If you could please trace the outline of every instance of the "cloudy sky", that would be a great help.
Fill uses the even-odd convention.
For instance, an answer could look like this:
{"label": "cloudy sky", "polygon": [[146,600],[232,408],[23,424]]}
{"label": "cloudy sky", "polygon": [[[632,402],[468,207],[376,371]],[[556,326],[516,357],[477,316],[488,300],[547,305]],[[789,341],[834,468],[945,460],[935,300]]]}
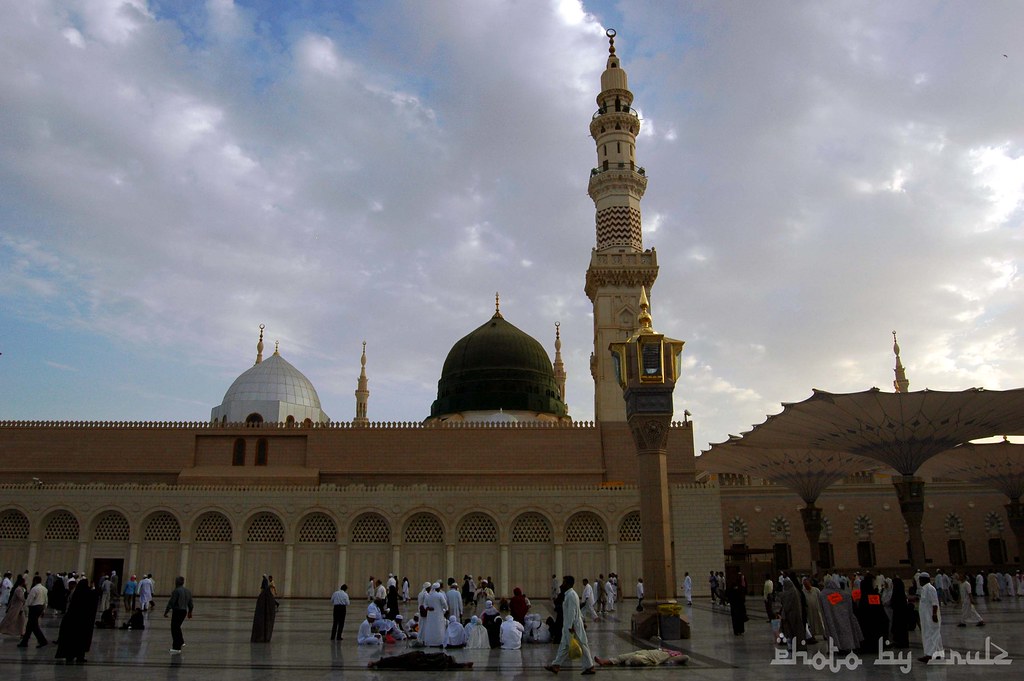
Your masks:
{"label": "cloudy sky", "polygon": [[206,420],[234,378],[253,363],[259,323],[284,356],[312,380],[330,417],[351,420],[362,340],[367,342],[371,419],[414,421],[427,416],[444,358],[453,342],[489,319],[498,290],[505,318],[553,349],[554,324],[561,321],[571,414],[583,421],[593,417],[592,320],[583,285],[594,234],[594,208],[585,188],[597,154],[588,133],[611,27],[644,124],[636,155],[651,179],[643,203],[645,246],[657,248],[661,269],[652,297],[655,328],[688,342],[675,408],[694,413],[698,450],[747,428],[817,388],[841,392],[892,386],[892,330],[897,329],[912,389],[1007,388],[1024,386],[1021,261],[1024,256],[1024,5],[1018,2],[688,2],[628,3],[552,0],[435,2],[220,0],[27,0],[0,4],[0,419]]}

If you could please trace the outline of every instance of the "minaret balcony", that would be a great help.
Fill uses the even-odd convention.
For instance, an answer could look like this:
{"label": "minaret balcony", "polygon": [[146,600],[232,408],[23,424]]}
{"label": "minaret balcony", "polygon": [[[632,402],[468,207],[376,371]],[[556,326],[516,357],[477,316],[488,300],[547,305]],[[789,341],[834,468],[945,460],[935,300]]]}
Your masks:
{"label": "minaret balcony", "polygon": [[620,106],[618,107],[610,106],[608,107],[602,107],[598,109],[593,116],[591,120],[595,120],[602,116],[612,114],[625,114],[639,120],[639,113],[633,108],[626,106]]}
{"label": "minaret balcony", "polygon": [[613,172],[620,173],[624,171],[632,172],[639,176],[646,177],[646,172],[644,167],[638,166],[633,161],[628,162],[621,162],[615,163],[611,162],[607,162],[600,167],[592,168],[591,173],[591,178],[606,172]]}

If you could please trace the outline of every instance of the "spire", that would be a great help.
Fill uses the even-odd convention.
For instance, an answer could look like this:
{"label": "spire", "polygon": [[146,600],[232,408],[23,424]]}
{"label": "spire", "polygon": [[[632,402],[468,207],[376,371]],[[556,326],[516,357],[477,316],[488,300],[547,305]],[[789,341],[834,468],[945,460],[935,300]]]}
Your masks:
{"label": "spire", "polygon": [[264,347],[263,338],[263,332],[265,328],[265,325],[261,323],[259,326],[260,331],[258,344],[257,345],[257,355],[256,359],[255,364],[260,364],[263,360],[263,355],[262,357]]}
{"label": "spire", "polygon": [[559,396],[564,403],[566,402],[565,397],[565,387],[566,375],[561,355],[560,323],[556,321],[555,326],[556,331],[555,348],[555,356],[553,364],[553,373],[559,392]]}
{"label": "spire", "polygon": [[280,341],[275,339],[275,343],[274,356],[279,356],[279,345]]}
{"label": "spire", "polygon": [[495,294],[495,312],[493,318],[504,319],[500,312],[500,297],[498,291]]}
{"label": "spire", "polygon": [[356,391],[355,390],[356,404],[356,413],[352,423],[355,425],[368,425],[367,408],[369,394],[368,385],[368,381],[366,373],[366,341],[362,342],[362,353],[360,361],[361,368]]}
{"label": "spire", "polygon": [[638,317],[638,323],[640,327],[640,333],[655,333],[652,327],[653,321],[650,312],[650,304],[646,292],[646,287],[641,287],[641,294],[639,302],[640,310]]}
{"label": "spire", "polygon": [[893,349],[896,359],[894,373],[895,373],[894,388],[897,393],[904,393],[909,391],[909,381],[906,375],[905,369],[901,362],[900,353],[900,348],[898,344],[896,331],[894,330],[892,333],[894,341]]}

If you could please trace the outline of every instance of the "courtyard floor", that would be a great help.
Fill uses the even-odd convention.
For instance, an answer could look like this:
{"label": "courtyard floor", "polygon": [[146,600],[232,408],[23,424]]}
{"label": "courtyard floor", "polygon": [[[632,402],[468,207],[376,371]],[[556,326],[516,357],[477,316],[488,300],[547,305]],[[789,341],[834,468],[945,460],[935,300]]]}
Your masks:
{"label": "courtyard floor", "polygon": [[[350,607],[344,642],[329,642],[331,606],[328,601],[282,601],[271,644],[249,644],[252,614],[256,603],[254,599],[197,599],[195,617],[183,626],[187,644],[181,655],[170,655],[169,620],[153,613],[145,631],[96,630],[87,665],[69,667],[54,661],[55,646],[17,648],[15,639],[0,636],[0,670],[5,681],[92,679],[99,681],[178,679],[185,681],[240,681],[350,678],[373,679],[403,674],[407,677],[429,675],[367,670],[367,663],[380,657],[379,648],[355,645],[355,632],[365,610],[360,600]],[[773,664],[776,652],[759,598],[748,599],[749,620],[745,636],[733,636],[727,608],[712,607],[704,598],[685,610],[692,624],[692,638],[671,643],[691,656],[686,666],[662,668],[598,668],[601,678],[652,681],[683,676],[700,681],[797,679],[960,678],[1019,679],[1024,673],[1024,598],[978,605],[988,626],[957,628],[958,607],[943,608],[942,636],[947,650],[960,654],[956,665],[921,664],[915,659],[922,654],[919,634],[911,634],[912,656],[904,660],[879,659],[874,655],[829,660],[827,646],[810,647],[809,656],[820,650],[824,655],[791,665]],[[448,651],[458,660],[475,662],[472,670],[454,672],[461,680],[488,679],[528,680],[553,678],[543,667],[554,658],[554,645],[525,645],[521,651],[481,650]],[[635,640],[630,633],[631,602],[587,629],[593,654],[608,657],[638,648],[656,646],[659,642]],[[57,637],[58,617],[44,618],[44,631],[51,640]],[[549,615],[550,601],[534,602],[534,611]],[[386,646],[385,655],[408,651],[404,644]],[[560,678],[578,675],[580,668],[563,668]],[[1000,665],[993,662],[1002,649],[1007,652]]]}

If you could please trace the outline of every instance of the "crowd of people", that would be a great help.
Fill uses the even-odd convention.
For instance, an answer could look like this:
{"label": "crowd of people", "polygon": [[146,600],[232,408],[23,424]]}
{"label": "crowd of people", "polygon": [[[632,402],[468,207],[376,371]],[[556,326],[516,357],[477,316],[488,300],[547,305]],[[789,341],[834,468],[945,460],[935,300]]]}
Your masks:
{"label": "crowd of people", "polygon": [[[915,571],[908,583],[898,575],[856,573],[851,577],[836,573],[827,573],[820,579],[783,571],[776,577],[766,573],[761,593],[766,617],[771,626],[773,644],[790,648],[792,655],[809,645],[826,644],[841,652],[878,653],[885,650],[910,648],[910,633],[919,630],[923,653],[918,660],[926,663],[944,655],[941,637],[942,606],[958,607],[958,627],[986,625],[975,606],[980,597],[994,601],[1024,596],[1024,579],[1019,572],[1012,574],[995,571],[973,574],[957,572],[948,574],[939,569],[934,576],[925,571]],[[745,577],[739,571],[723,589],[718,583],[725,583],[724,575],[711,573],[712,603],[729,607],[734,635],[743,635],[750,618],[746,610],[746,598],[749,592]]]}

